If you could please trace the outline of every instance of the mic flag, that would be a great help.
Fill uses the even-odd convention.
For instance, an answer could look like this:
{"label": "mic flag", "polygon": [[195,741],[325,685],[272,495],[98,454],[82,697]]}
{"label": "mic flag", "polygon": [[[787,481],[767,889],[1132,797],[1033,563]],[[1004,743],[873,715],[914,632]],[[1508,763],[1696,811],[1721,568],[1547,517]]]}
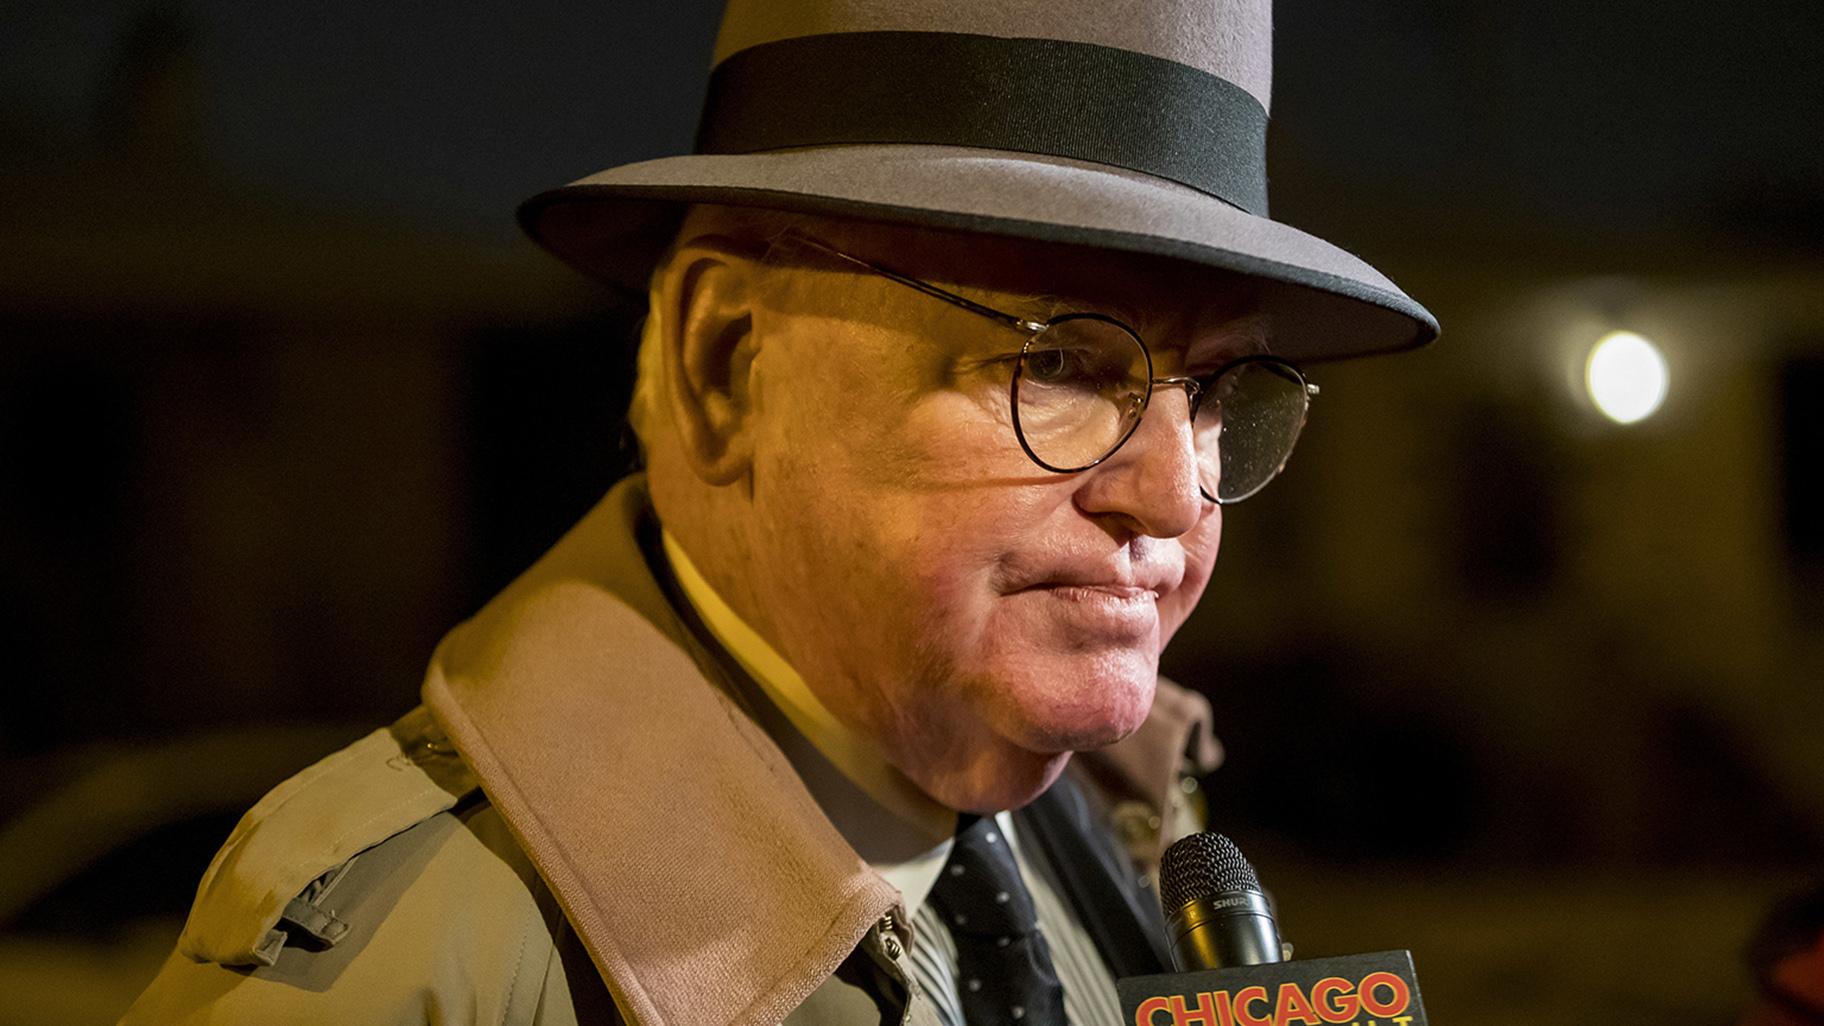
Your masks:
{"label": "mic flag", "polygon": [[1410,954],[1405,950],[1286,962],[1273,907],[1251,865],[1228,837],[1215,833],[1195,833],[1178,840],[1165,851],[1161,869],[1161,896],[1181,973],[1124,978],[1116,983],[1126,1022],[1138,1026],[1427,1026]]}
{"label": "mic flag", "polygon": [[1385,952],[1231,967],[1220,969],[1125,978],[1116,982],[1125,1022],[1134,1026],[1428,1026],[1409,951]]}

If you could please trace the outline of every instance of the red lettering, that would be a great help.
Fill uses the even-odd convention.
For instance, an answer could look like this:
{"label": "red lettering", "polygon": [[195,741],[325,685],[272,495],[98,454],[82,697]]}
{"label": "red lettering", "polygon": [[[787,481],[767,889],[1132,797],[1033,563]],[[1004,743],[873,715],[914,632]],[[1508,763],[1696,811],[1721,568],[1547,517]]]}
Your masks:
{"label": "red lettering", "polygon": [[1310,1026],[1319,1026],[1320,1018],[1308,999],[1296,983],[1286,982],[1280,986],[1273,1022],[1275,1026],[1282,1026],[1295,1021],[1304,1023]]}
{"label": "red lettering", "polygon": [[1153,996],[1141,1002],[1136,1010],[1134,1026],[1159,1026],[1154,1017],[1157,1012],[1169,1012],[1169,1006],[1166,998],[1162,996]]}
{"label": "red lettering", "polygon": [[[1405,1011],[1410,1001],[1410,991],[1403,979],[1391,972],[1379,971],[1363,977],[1359,988],[1362,1009],[1375,1016],[1393,1016]],[[1387,1001],[1378,1000],[1375,991],[1383,987],[1392,993]]]}
{"label": "red lettering", "polygon": [[1316,1004],[1324,1022],[1335,1024],[1348,1023],[1355,1019],[1360,1005],[1359,998],[1353,993],[1354,985],[1348,980],[1337,977],[1328,977],[1319,981],[1311,990],[1311,997]]}
{"label": "red lettering", "polygon": [[1233,1009],[1236,1021],[1241,1026],[1273,1026],[1271,1018],[1263,1018],[1251,1012],[1248,1006],[1258,1003],[1264,1006],[1269,1004],[1269,999],[1263,986],[1249,986],[1235,993]]}
{"label": "red lettering", "polygon": [[1220,1026],[1235,1026],[1234,1013],[1231,1003],[1232,999],[1229,991],[1225,990],[1214,993]]}
{"label": "red lettering", "polygon": [[1187,1009],[1183,995],[1171,995],[1170,1000],[1170,1010],[1173,1020],[1173,1026],[1190,1026],[1194,1023],[1200,1026],[1220,1026],[1212,1004],[1213,996],[1209,991],[1196,994],[1197,1002],[1194,1010]]}

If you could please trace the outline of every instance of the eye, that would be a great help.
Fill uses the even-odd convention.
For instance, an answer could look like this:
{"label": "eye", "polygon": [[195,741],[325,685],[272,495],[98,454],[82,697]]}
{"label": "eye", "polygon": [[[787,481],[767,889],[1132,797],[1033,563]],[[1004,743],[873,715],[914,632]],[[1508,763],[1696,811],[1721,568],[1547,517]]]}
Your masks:
{"label": "eye", "polygon": [[1130,334],[1108,322],[1085,318],[1057,323],[1035,340],[1023,357],[1023,374],[1030,383],[1038,386],[1104,395],[1125,394],[1132,390],[1135,380],[1144,378],[1144,352]]}
{"label": "eye", "polygon": [[1093,347],[1075,346],[1051,346],[1027,352],[1025,375],[1036,384],[1100,394],[1128,391],[1131,384],[1132,370],[1129,361]]}
{"label": "eye", "polygon": [[1026,375],[1040,384],[1065,384],[1082,378],[1085,365],[1085,355],[1081,350],[1058,347],[1048,347],[1030,351],[1026,358]]}

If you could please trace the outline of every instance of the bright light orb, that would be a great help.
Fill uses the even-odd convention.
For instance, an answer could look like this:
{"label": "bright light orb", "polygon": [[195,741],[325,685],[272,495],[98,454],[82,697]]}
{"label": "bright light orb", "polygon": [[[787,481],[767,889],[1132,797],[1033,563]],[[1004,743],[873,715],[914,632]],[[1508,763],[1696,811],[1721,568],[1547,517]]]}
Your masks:
{"label": "bright light orb", "polygon": [[1658,349],[1647,339],[1633,332],[1617,331],[1604,336],[1591,350],[1586,365],[1585,384],[1592,403],[1607,417],[1620,424],[1633,424],[1657,412],[1666,395],[1669,381],[1667,364]]}

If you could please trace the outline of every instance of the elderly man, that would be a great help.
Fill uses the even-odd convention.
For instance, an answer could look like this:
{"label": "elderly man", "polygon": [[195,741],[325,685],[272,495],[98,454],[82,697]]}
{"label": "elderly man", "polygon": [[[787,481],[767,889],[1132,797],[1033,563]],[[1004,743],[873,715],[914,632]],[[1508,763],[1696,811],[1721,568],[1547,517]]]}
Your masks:
{"label": "elderly man", "polygon": [[540,562],[438,648],[418,710],[280,786],[249,814],[210,867],[177,950],[127,1022],[1085,1023],[1118,1019],[1112,979],[1162,968],[1161,914],[1148,881],[1164,839],[1189,827],[1178,778],[1214,763],[1203,701],[1157,678],[1158,655],[1201,595],[1216,560],[1223,506],[1252,496],[1284,466],[1316,392],[1292,361],[1405,348],[1436,333],[1428,314],[1359,260],[1265,217],[1263,157],[1269,20],[1264,0],[1175,0],[1150,4],[736,3],[727,12],[697,154],[615,169],[532,200],[521,213],[533,236],[579,267],[648,292],[631,419],[648,459]]}

